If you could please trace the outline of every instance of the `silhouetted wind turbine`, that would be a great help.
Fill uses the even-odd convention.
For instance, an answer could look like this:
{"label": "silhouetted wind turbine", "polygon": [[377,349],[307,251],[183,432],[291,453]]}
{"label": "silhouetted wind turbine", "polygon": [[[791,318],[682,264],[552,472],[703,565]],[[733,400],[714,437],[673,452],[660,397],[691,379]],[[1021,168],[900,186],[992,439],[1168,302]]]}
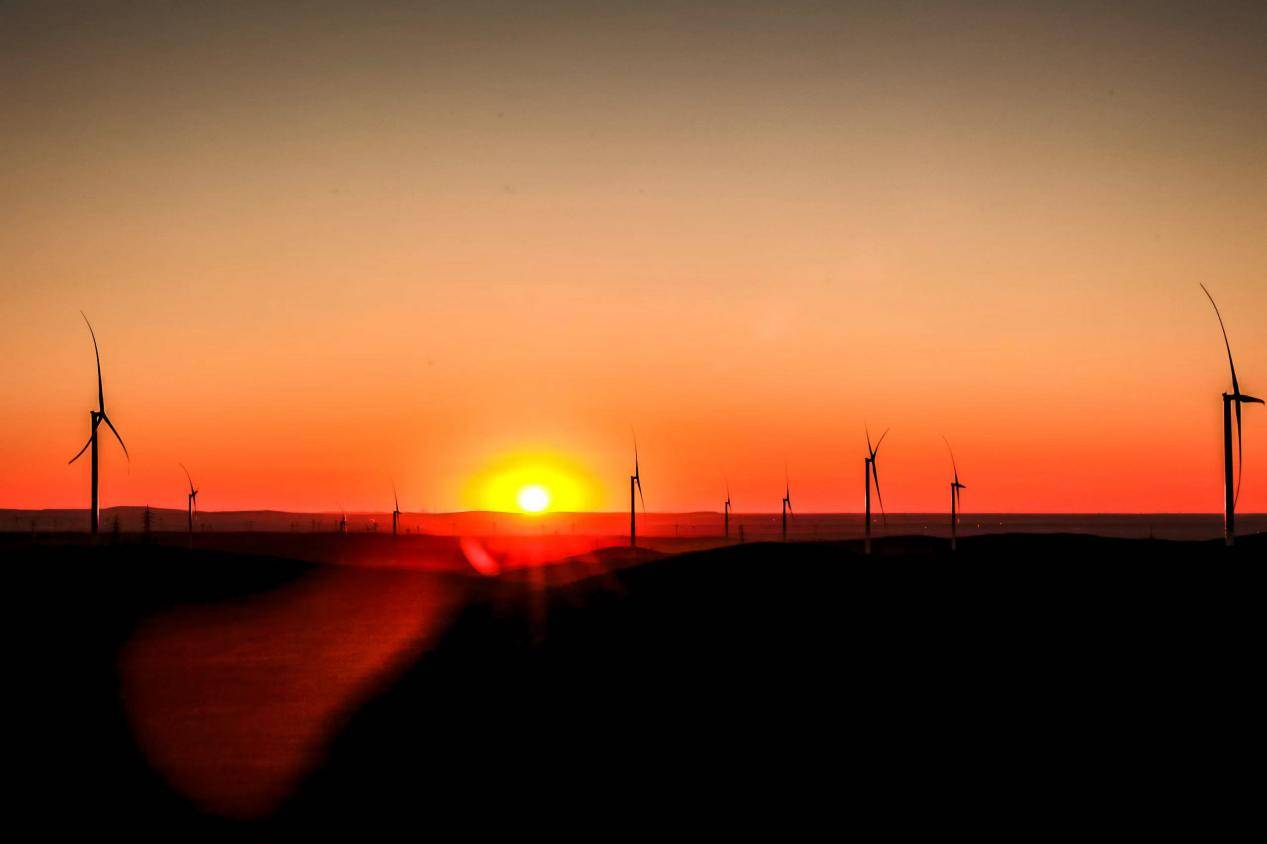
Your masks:
{"label": "silhouetted wind turbine", "polygon": [[790,482],[785,467],[785,495],[782,501],[782,541],[787,541],[787,527],[788,517],[792,512],[792,506],[790,498]]}
{"label": "silhouetted wind turbine", "polygon": [[867,439],[868,457],[864,459],[864,473],[865,489],[864,504],[865,508],[864,531],[864,552],[869,555],[871,551],[871,484],[874,477],[876,493],[882,512],[882,517],[887,527],[887,518],[884,509],[876,465],[876,456],[881,445],[888,432],[887,428],[873,447],[870,440],[869,431],[865,429]]}
{"label": "silhouetted wind turbine", "polygon": [[967,487],[959,482],[953,451],[948,441],[943,435],[943,439],[946,443],[952,461],[953,479],[950,486],[951,499],[950,503],[951,537],[950,546],[952,551],[956,550],[957,540],[957,529],[960,499],[960,491]]}
{"label": "silhouetted wind turbine", "polygon": [[401,511],[400,510],[397,492],[393,480],[394,509],[392,513],[392,532],[394,538],[398,533],[398,524]]}
{"label": "silhouetted wind turbine", "polygon": [[729,520],[732,504],[728,481],[725,481],[726,489],[726,497],[724,503],[724,539],[729,540]]}
{"label": "silhouetted wind turbine", "polygon": [[105,412],[100,359],[99,350],[93,329],[85,314],[80,312],[89,328],[93,343],[97,369],[98,393],[98,409],[90,412],[90,436],[85,445],[67,464],[73,464],[91,445],[91,493],[90,526],[92,535],[99,532],[99,459],[98,432],[99,424],[104,421],[116,437],[130,463],[130,456],[122,439]]}
{"label": "silhouetted wind turbine", "polygon": [[635,487],[637,491],[638,499],[642,501],[643,510],[645,514],[645,502],[641,486],[637,444],[634,436],[635,466],[634,474],[630,476],[630,547],[636,547],[636,528]]}
{"label": "silhouetted wind turbine", "polygon": [[188,527],[191,544],[194,531],[193,519],[196,512],[196,499],[198,492],[194,485],[190,474],[187,468],[181,463],[181,467],[187,476],[189,487],[189,491],[187,495]]}
{"label": "silhouetted wind turbine", "polygon": [[[1239,497],[1240,483],[1243,472],[1242,423],[1242,404],[1264,404],[1264,400],[1241,393],[1225,327],[1217,305],[1208,290],[1201,284],[1202,289],[1214,308],[1220,325],[1227,352],[1232,381],[1232,394],[1223,393],[1224,482],[1225,486],[1225,543],[1230,546],[1234,544],[1235,534],[1235,509]],[[1236,449],[1236,469],[1234,482],[1232,443],[1232,409],[1235,405]]]}

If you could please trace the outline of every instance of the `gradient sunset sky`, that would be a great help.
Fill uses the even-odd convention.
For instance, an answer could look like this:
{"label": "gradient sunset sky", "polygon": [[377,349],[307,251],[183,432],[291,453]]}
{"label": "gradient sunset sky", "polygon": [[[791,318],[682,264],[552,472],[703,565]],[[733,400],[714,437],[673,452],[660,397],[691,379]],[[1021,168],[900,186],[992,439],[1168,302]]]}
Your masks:
{"label": "gradient sunset sky", "polygon": [[[65,464],[85,440],[96,387],[85,310],[101,341],[108,411],[133,452],[130,469],[113,441],[103,445],[103,503],[184,507],[183,460],[199,481],[204,509],[387,510],[394,476],[406,511],[487,507],[489,480],[539,464],[575,482],[578,507],[616,510],[627,503],[631,424],[637,432],[650,510],[719,509],[725,472],[739,511],[778,511],[786,460],[799,512],[860,510],[865,427],[891,430],[880,459],[889,511],[944,510],[950,471],[942,434],[956,446],[967,511],[1214,512],[1221,508],[1221,400],[1230,382],[1217,320],[1197,285],[1203,281],[1221,303],[1245,391],[1267,392],[1267,3],[206,3],[5,3],[0,28],[0,507],[86,507],[88,463]],[[1242,512],[1267,510],[1267,410],[1247,408]]]}

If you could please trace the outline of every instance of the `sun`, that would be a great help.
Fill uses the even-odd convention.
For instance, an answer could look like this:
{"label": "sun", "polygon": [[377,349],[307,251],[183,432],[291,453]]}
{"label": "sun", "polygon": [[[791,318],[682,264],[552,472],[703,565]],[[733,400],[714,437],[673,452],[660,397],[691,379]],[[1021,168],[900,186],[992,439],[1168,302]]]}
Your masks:
{"label": "sun", "polygon": [[539,515],[564,512],[571,513],[591,510],[602,499],[601,488],[588,467],[554,450],[545,448],[517,448],[507,450],[491,458],[485,466],[469,476],[464,494],[466,505],[479,511]]}
{"label": "sun", "polygon": [[550,496],[548,491],[539,484],[531,484],[521,488],[518,493],[517,500],[520,509],[529,513],[539,513],[544,511],[550,503]]}

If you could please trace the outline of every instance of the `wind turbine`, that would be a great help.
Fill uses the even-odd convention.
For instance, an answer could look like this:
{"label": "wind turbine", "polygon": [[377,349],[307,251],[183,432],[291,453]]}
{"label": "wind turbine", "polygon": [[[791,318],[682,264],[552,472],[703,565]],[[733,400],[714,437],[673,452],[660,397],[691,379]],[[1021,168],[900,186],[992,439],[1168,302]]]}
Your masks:
{"label": "wind turbine", "polygon": [[399,503],[396,489],[393,480],[394,509],[392,513],[392,532],[394,538],[398,533],[398,526],[400,514]]}
{"label": "wind turbine", "polygon": [[786,542],[787,538],[787,524],[789,514],[792,514],[792,506],[790,496],[790,485],[785,466],[785,495],[782,501],[782,541]]}
{"label": "wind turbine", "polygon": [[90,412],[90,437],[83,447],[67,464],[73,464],[91,445],[91,494],[90,525],[91,533],[95,535],[99,530],[99,461],[98,428],[103,420],[119,442],[130,463],[130,456],[121,437],[105,412],[99,350],[93,329],[85,314],[81,311],[83,317],[90,330],[96,358],[98,389],[98,409]]}
{"label": "wind turbine", "polygon": [[348,526],[345,509],[340,505],[341,514],[339,522],[339,533],[342,535],[346,535]]}
{"label": "wind turbine", "polygon": [[636,547],[636,514],[634,493],[636,487],[638,499],[642,501],[643,510],[645,515],[645,502],[641,486],[637,444],[634,436],[635,466],[634,474],[630,476],[630,547]]}
{"label": "wind turbine", "polygon": [[[1228,546],[1233,546],[1235,537],[1235,509],[1239,496],[1241,478],[1243,473],[1242,424],[1242,404],[1264,404],[1264,400],[1241,393],[1230,349],[1230,344],[1218,307],[1209,291],[1201,283],[1201,287],[1215,309],[1227,351],[1232,381],[1232,394],[1223,393],[1223,419],[1225,507],[1225,541]],[[1232,409],[1235,405],[1236,449],[1236,460],[1237,470],[1234,484],[1232,444]]]}
{"label": "wind turbine", "polygon": [[956,550],[957,540],[957,529],[960,499],[960,491],[966,487],[959,480],[952,450],[948,441],[943,435],[943,439],[946,443],[952,461],[953,479],[950,485],[950,505],[951,537],[950,546],[952,551]]}
{"label": "wind turbine", "polygon": [[189,487],[189,491],[187,495],[188,525],[188,529],[191,543],[192,543],[194,529],[193,522],[194,515],[196,512],[196,499],[198,492],[193,483],[188,469],[182,463],[179,464],[187,476]]}
{"label": "wind turbine", "polygon": [[730,492],[727,479],[725,482],[726,488],[726,497],[724,503],[724,537],[728,542],[729,536],[729,519],[732,505]]}
{"label": "wind turbine", "polygon": [[888,432],[887,428],[873,447],[870,440],[869,431],[865,429],[867,440],[868,456],[864,460],[865,504],[864,535],[864,553],[871,554],[871,482],[874,477],[876,493],[881,509],[885,525],[887,526],[887,518],[884,509],[876,465],[876,456],[881,445]]}

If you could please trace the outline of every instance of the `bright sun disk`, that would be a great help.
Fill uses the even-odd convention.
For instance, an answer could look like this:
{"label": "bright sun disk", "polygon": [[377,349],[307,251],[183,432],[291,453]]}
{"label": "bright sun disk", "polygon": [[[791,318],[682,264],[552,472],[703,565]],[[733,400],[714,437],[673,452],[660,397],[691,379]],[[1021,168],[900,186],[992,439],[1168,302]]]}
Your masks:
{"label": "bright sun disk", "polygon": [[524,512],[537,513],[544,511],[550,502],[550,496],[546,489],[539,485],[534,484],[523,487],[519,492],[517,497],[518,505]]}

